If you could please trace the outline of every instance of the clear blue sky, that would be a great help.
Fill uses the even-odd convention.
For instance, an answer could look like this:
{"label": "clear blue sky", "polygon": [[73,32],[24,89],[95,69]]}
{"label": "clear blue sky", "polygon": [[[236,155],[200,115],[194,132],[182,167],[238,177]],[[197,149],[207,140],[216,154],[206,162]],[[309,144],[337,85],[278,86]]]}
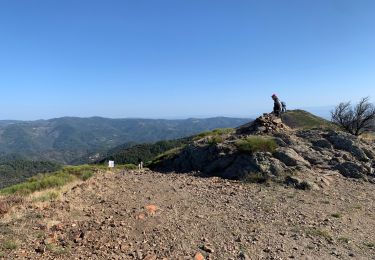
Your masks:
{"label": "clear blue sky", "polygon": [[200,116],[247,116],[271,110],[272,106],[271,94],[276,93],[292,107],[322,107],[334,105],[340,101],[357,100],[363,96],[370,96],[375,102],[375,0],[157,0],[0,0],[0,86],[1,90],[0,119],[34,119],[67,116],[143,117],[162,118]]}

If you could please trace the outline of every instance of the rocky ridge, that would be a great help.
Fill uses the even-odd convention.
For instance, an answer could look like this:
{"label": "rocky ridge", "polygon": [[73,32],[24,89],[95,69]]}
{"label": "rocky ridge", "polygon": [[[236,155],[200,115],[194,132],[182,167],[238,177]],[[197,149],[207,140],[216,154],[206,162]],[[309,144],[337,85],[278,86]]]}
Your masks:
{"label": "rocky ridge", "polygon": [[[248,177],[252,175],[260,175],[267,179],[290,182],[293,176],[292,184],[304,182],[311,182],[309,186],[317,188],[316,184],[321,184],[321,176],[330,172],[338,172],[346,177],[374,182],[375,178],[375,141],[367,141],[343,132],[330,129],[317,128],[313,129],[292,129],[285,125],[281,119],[269,114],[265,114],[253,122],[239,127],[232,133],[221,135],[219,141],[213,142],[209,136],[195,141],[178,152],[158,163],[154,168],[164,171],[189,172],[198,171],[206,175],[212,175],[232,179],[239,179]],[[237,142],[253,136],[261,138],[271,138],[277,145],[276,151],[257,151],[252,153],[242,152],[238,149]],[[302,177],[300,181],[297,177]]]}

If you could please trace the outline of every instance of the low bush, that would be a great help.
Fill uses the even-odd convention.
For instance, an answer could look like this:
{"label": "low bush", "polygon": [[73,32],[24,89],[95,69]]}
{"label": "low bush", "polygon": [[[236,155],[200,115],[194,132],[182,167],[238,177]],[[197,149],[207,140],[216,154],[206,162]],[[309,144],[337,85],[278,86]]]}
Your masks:
{"label": "low bush", "polygon": [[93,176],[97,168],[93,166],[85,165],[80,166],[69,166],[65,167],[61,170],[53,173],[47,174],[41,174],[34,176],[30,178],[25,182],[10,186],[0,190],[0,194],[4,194],[7,195],[12,194],[27,195],[37,191],[64,186],[66,184],[75,180],[86,180]]}
{"label": "low bush", "polygon": [[276,149],[278,146],[274,139],[270,137],[258,136],[249,136],[249,137],[237,141],[236,144],[238,150],[243,153],[249,153],[251,154],[257,152],[269,152],[273,153]]}
{"label": "low bush", "polygon": [[223,142],[223,138],[220,136],[211,136],[208,141],[209,144],[213,145],[218,144]]}
{"label": "low bush", "polygon": [[5,240],[7,241],[3,242],[3,246],[4,248],[9,250],[13,250],[17,249],[18,246],[16,242],[11,240]]}

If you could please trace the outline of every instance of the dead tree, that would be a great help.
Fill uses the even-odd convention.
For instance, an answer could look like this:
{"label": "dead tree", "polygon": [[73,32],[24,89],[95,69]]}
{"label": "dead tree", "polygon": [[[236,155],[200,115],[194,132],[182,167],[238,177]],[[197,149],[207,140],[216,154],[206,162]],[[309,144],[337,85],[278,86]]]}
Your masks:
{"label": "dead tree", "polygon": [[362,134],[363,132],[368,131],[374,128],[375,114],[375,106],[369,102],[369,97],[365,97],[360,100],[360,102],[353,107],[350,102],[340,103],[331,113],[331,121],[338,125],[346,131],[354,135],[358,136]]}

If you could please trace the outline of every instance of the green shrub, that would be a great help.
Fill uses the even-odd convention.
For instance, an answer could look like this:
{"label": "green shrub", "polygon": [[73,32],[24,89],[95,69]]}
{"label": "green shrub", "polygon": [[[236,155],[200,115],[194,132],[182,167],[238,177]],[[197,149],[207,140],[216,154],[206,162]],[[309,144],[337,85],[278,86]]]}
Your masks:
{"label": "green shrub", "polygon": [[335,214],[331,214],[332,217],[337,218],[341,218],[341,214],[337,213],[333,213]]}
{"label": "green shrub", "polygon": [[208,143],[212,145],[218,144],[223,142],[223,138],[220,136],[213,136],[209,137]]}
{"label": "green shrub", "polygon": [[249,137],[237,141],[236,144],[238,150],[243,153],[249,153],[251,154],[257,152],[274,152],[278,146],[274,139],[269,137],[259,136],[249,136]]}
{"label": "green shrub", "polygon": [[8,240],[4,242],[3,245],[4,248],[9,250],[13,250],[17,249],[18,246],[16,242],[9,240]]}

